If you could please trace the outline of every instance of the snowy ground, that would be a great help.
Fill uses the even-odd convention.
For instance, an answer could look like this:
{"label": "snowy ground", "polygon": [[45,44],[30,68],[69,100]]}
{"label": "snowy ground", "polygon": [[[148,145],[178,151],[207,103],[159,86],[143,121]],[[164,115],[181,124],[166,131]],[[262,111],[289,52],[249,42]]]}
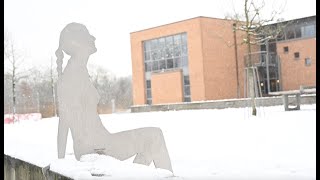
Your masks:
{"label": "snowy ground", "polygon": [[[75,179],[182,179],[306,179],[316,179],[316,104],[311,105],[302,105],[300,111],[284,111],[284,106],[264,107],[258,107],[258,117],[251,117],[249,108],[214,110],[197,110],[141,113],[129,113],[101,115],[103,123],[110,132],[116,132],[135,128],[152,126],[161,128],[165,137],[174,172],[174,176],[168,171],[154,168],[153,164],[149,167],[132,163],[133,157],[125,161],[119,161],[107,156],[94,154],[83,156],[80,162],[73,157],[72,140],[69,135],[66,159],[57,160],[56,142],[58,119],[54,118],[43,119],[39,121],[27,121],[16,124],[4,124],[4,153],[43,167],[50,165],[50,169]],[[93,176],[90,174],[104,174],[100,177]]]}

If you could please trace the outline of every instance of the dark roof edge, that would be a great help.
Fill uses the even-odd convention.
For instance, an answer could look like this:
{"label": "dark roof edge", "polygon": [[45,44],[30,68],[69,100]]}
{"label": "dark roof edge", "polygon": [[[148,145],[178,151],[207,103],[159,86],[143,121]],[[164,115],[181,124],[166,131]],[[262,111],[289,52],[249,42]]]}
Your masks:
{"label": "dark roof edge", "polygon": [[279,22],[269,23],[271,24],[266,24],[265,26],[278,24],[281,23],[286,23],[287,22],[299,20],[311,18],[315,18],[317,16],[315,15],[310,15],[312,16],[307,16],[299,18],[294,19],[290,19]]}
{"label": "dark roof edge", "polygon": [[[165,26],[178,23],[185,21],[187,21],[199,18],[207,18],[221,20],[230,21],[234,21],[231,19],[218,18],[212,17],[202,16],[198,16],[196,17],[190,18],[174,22],[161,25],[148,28],[136,31],[130,32],[130,34],[144,31],[157,28],[164,26]],[[281,23],[297,20],[310,18],[315,17],[317,16],[315,15],[310,15],[312,16],[307,16],[299,18],[286,20],[281,22],[277,22],[269,24],[265,24],[267,25],[271,25]]]}

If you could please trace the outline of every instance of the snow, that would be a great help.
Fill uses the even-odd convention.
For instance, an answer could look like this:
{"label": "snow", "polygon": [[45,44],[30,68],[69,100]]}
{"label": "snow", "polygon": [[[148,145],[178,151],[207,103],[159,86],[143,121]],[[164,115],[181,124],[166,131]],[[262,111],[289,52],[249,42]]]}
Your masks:
{"label": "snow", "polygon": [[90,154],[82,157],[80,161],[76,161],[73,155],[72,142],[71,136],[69,136],[65,159],[57,159],[57,150],[56,143],[58,118],[47,118],[40,121],[23,121],[17,124],[4,124],[4,153],[42,167],[49,165],[51,170],[75,179],[189,179],[316,179],[316,104],[310,105],[301,105],[301,110],[295,111],[284,111],[284,106],[258,107],[258,117],[250,116],[251,108],[238,108],[157,112],[109,114],[100,116],[106,128],[112,133],[125,130],[142,127],[160,127],[163,132],[172,163],[174,174],[166,170],[155,168],[153,164],[146,166],[132,163],[134,157],[124,161],[120,161],[104,155]]}

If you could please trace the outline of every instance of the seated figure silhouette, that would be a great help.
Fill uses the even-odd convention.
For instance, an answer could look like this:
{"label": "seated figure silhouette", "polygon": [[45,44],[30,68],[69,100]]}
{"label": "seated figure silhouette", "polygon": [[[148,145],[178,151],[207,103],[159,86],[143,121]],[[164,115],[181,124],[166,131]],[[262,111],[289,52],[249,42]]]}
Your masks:
{"label": "seated figure silhouette", "polygon": [[[58,150],[58,158],[64,158],[66,149],[67,137],[69,128],[73,139],[73,146],[75,158],[79,160],[82,155],[93,153],[105,154],[120,160],[125,160],[135,155],[134,163],[142,164],[147,166],[154,162],[155,167],[165,169],[173,172],[170,159],[161,129],[154,127],[141,128],[115,133],[110,133],[103,125],[97,111],[97,106],[100,97],[97,91],[89,79],[89,75],[87,69],[87,63],[90,55],[96,52],[95,41],[95,37],[91,35],[84,25],[77,23],[70,23],[61,31],[58,50],[56,49],[58,78],[57,85],[57,90],[59,114],[59,120],[57,144]],[[62,73],[63,52],[71,56],[67,64]]]}

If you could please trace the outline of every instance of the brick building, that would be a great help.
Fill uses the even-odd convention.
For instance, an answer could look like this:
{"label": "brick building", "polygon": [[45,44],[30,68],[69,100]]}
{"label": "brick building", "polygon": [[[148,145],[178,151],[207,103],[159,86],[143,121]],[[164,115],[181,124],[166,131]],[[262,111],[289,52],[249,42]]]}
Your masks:
{"label": "brick building", "polygon": [[[242,41],[242,32],[238,31],[233,31],[233,21],[222,19],[203,17],[194,18],[152,28],[131,33],[132,80],[133,88],[133,105],[174,103],[239,98],[244,97],[245,71],[245,66],[244,57],[246,53],[246,49],[245,45],[237,46],[232,45]],[[270,85],[268,86],[271,91],[298,89],[300,85],[315,85],[315,70],[316,65],[315,16],[295,20],[288,26],[283,36],[275,40],[269,42],[268,47],[264,46],[254,48],[255,51],[264,51],[268,48],[268,55],[269,59],[268,68],[269,76],[266,80],[265,72],[266,66],[264,62],[263,53],[259,54],[257,66],[260,78],[258,85],[261,86],[263,94],[267,94],[268,89],[266,89],[269,78]]]}

